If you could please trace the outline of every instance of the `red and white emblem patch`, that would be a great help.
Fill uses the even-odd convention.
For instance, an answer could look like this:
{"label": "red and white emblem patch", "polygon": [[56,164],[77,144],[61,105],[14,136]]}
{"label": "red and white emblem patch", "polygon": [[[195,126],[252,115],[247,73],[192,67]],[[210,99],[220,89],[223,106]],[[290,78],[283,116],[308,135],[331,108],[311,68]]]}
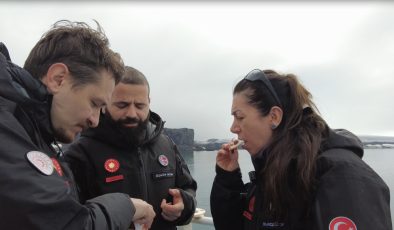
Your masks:
{"label": "red and white emblem patch", "polygon": [[356,224],[350,219],[346,217],[335,217],[335,218],[331,220],[329,226],[329,230],[357,230]]}
{"label": "red and white emblem patch", "polygon": [[119,161],[115,159],[109,159],[105,161],[104,166],[104,167],[107,171],[112,173],[117,171],[119,169],[120,165]]}
{"label": "red and white emblem patch", "polygon": [[168,166],[169,162],[167,157],[165,155],[161,154],[162,155],[159,155],[158,159],[159,163],[163,166]]}
{"label": "red and white emblem patch", "polygon": [[60,176],[63,176],[63,172],[61,167],[58,161],[56,160],[58,159],[52,158],[51,157],[53,165],[54,168]]}
{"label": "red and white emblem patch", "polygon": [[26,152],[26,157],[29,162],[37,169],[42,173],[45,175],[50,175],[53,173],[54,167],[52,161],[49,156],[44,153],[37,151],[31,151],[27,153]]}

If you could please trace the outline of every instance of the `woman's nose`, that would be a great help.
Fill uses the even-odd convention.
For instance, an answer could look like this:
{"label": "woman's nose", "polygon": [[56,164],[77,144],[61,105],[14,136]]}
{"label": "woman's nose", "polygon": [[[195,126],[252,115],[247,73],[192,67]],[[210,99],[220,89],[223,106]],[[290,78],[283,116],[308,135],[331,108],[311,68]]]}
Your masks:
{"label": "woman's nose", "polygon": [[240,132],[240,130],[239,126],[234,123],[236,122],[233,122],[232,127],[231,125],[230,130],[231,132],[236,134]]}

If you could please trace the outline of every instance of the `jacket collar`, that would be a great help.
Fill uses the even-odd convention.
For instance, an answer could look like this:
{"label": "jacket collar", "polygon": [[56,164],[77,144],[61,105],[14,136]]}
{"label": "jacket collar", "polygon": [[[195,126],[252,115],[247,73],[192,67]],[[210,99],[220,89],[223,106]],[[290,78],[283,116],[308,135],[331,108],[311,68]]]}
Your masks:
{"label": "jacket collar", "polygon": [[[47,90],[46,86],[41,81],[34,78],[27,71],[8,60],[6,58],[1,52],[0,55],[0,96],[14,103],[28,114],[31,119],[35,122],[41,136],[47,144],[49,144],[54,141],[53,130],[50,115],[50,111],[52,100],[52,95]],[[35,134],[31,132],[36,132],[34,127],[24,127],[31,137]]]}
{"label": "jacket collar", "polygon": [[131,146],[130,143],[119,130],[114,127],[104,116],[105,115],[101,114],[100,119],[99,125],[95,128],[91,128],[81,133],[81,137],[88,137],[93,138],[105,143],[119,147],[124,149],[128,149],[132,147],[139,147],[152,142],[161,134],[164,128],[164,122],[159,115],[154,112],[150,111],[149,120],[147,127],[145,136],[138,146]]}

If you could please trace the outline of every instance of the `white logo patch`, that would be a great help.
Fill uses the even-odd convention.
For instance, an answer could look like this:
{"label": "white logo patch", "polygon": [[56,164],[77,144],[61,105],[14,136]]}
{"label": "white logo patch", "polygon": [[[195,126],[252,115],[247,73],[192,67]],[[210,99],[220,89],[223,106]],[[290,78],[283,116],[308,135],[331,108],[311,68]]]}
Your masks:
{"label": "white logo patch", "polygon": [[31,151],[27,153],[26,156],[29,162],[42,173],[45,175],[50,175],[53,173],[54,169],[53,163],[49,156],[44,153],[37,151]]}
{"label": "white logo patch", "polygon": [[164,155],[162,153],[160,156],[159,154],[158,160],[161,165],[165,167],[168,166],[169,162],[168,158]]}

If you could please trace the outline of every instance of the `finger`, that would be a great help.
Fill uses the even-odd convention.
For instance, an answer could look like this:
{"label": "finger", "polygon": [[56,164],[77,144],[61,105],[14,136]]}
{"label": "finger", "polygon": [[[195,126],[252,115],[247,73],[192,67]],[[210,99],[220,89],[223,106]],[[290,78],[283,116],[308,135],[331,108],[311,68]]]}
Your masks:
{"label": "finger", "polygon": [[150,229],[152,225],[153,221],[153,219],[143,225],[143,229]]}
{"label": "finger", "polygon": [[167,209],[169,205],[167,204],[166,199],[163,199],[160,206],[162,209]]}
{"label": "finger", "polygon": [[220,149],[217,154],[217,157],[225,157],[227,155],[228,151],[223,149]]}
{"label": "finger", "polygon": [[180,209],[181,211],[181,205],[179,204],[175,204],[177,205],[167,205],[163,207],[165,208],[162,208],[162,211],[168,214],[173,214],[179,212]]}
{"label": "finger", "polygon": [[162,212],[162,217],[167,220],[169,221],[173,221],[174,220],[178,218],[174,216],[164,212]]}
{"label": "finger", "polygon": [[184,206],[183,202],[177,202],[179,203],[172,205],[168,205],[164,207],[166,208],[162,208],[162,212],[166,213],[167,215],[179,217],[182,212],[184,208]]}
{"label": "finger", "polygon": [[221,149],[228,151],[230,147],[230,146],[232,143],[231,142],[229,143],[222,144],[222,148]]}
{"label": "finger", "polygon": [[163,212],[170,216],[179,216],[179,212],[180,213],[183,211],[184,207],[183,200],[181,200],[176,203],[177,204],[172,204],[166,203],[162,201],[161,206],[162,212]]}
{"label": "finger", "polygon": [[178,196],[180,196],[180,192],[179,189],[171,189],[170,187],[169,192],[173,197]]}
{"label": "finger", "polygon": [[137,220],[136,220],[133,222],[142,226],[143,225],[147,226],[149,229],[153,221],[153,218],[142,218]]}
{"label": "finger", "polygon": [[222,164],[227,162],[231,159],[230,157],[230,153],[228,152],[226,152],[223,150],[219,152],[218,153],[216,157],[216,162]]}
{"label": "finger", "polygon": [[178,202],[183,202],[183,199],[181,193],[179,189],[169,189],[169,193],[173,196],[173,204],[180,203]]}

